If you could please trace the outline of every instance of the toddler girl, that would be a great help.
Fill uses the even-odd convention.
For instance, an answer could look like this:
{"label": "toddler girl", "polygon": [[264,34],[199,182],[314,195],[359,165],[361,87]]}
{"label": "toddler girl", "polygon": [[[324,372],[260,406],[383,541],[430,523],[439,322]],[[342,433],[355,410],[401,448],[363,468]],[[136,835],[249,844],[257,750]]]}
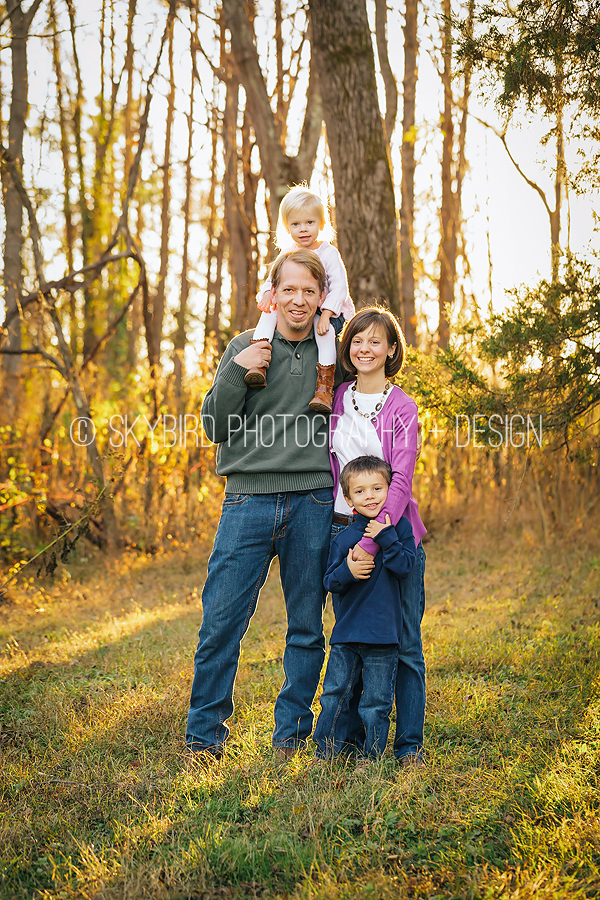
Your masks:
{"label": "toddler girl", "polygon": [[[315,396],[309,405],[311,410],[330,414],[332,407],[336,357],[335,335],[341,331],[345,322],[355,314],[354,306],[349,295],[346,271],[339,252],[325,238],[332,235],[333,231],[328,221],[324,205],[319,196],[302,186],[296,186],[289,191],[280,204],[277,232],[277,242],[281,249],[287,249],[292,243],[299,248],[314,250],[321,259],[327,276],[324,300],[319,305],[314,321],[314,330],[318,351],[317,379]],[[262,313],[250,343],[262,340],[272,341],[277,321],[277,311],[271,306],[271,283],[269,278],[257,300]],[[266,387],[266,373],[264,368],[250,368],[245,377],[245,381],[256,388]]]}

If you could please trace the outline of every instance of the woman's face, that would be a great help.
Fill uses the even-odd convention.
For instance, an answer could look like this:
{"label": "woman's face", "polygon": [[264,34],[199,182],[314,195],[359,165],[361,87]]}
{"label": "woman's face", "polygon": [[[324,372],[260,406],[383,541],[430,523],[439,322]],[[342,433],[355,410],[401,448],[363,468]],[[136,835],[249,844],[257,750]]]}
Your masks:
{"label": "woman's face", "polygon": [[390,346],[384,331],[381,327],[374,325],[368,329],[355,335],[351,341],[349,351],[350,359],[358,374],[372,374],[384,370],[387,358],[396,349],[396,343]]}

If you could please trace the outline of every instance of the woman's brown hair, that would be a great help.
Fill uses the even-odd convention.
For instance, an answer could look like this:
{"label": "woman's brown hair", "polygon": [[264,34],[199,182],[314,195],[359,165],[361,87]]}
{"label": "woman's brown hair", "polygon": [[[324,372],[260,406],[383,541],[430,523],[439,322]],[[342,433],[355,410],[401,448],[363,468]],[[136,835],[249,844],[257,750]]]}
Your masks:
{"label": "woman's brown hair", "polygon": [[387,358],[385,366],[385,373],[387,377],[392,377],[400,371],[404,363],[406,348],[405,338],[399,323],[396,318],[387,308],[374,306],[361,309],[345,326],[340,344],[339,357],[344,369],[352,375],[356,375],[356,370],[350,360],[350,347],[353,339],[356,335],[374,327],[379,328],[383,331],[390,347],[395,346],[393,355]]}

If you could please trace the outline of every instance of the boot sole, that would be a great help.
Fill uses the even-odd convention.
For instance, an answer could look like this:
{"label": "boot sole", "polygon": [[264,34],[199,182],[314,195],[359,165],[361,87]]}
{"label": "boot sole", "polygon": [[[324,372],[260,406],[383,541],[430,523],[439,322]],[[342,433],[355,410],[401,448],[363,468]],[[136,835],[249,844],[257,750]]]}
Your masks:
{"label": "boot sole", "polygon": [[259,373],[248,373],[244,379],[245,383],[254,387],[266,387],[267,383],[265,377]]}
{"label": "boot sole", "polygon": [[332,413],[332,407],[322,402],[318,401],[311,401],[309,404],[309,409],[312,411],[324,413]]}

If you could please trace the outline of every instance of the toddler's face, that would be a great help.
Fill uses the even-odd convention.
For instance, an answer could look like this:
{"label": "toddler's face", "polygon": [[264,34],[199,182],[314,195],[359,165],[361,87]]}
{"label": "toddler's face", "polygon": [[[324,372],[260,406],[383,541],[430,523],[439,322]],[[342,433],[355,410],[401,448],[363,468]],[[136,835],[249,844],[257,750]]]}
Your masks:
{"label": "toddler's face", "polygon": [[318,213],[310,209],[303,209],[291,215],[288,224],[288,230],[296,245],[310,250],[317,240],[321,225]]}
{"label": "toddler's face", "polygon": [[353,474],[349,480],[349,496],[345,498],[349,505],[353,507],[356,512],[370,518],[375,518],[381,510],[387,497],[389,486],[384,475],[378,472],[368,473]]}

